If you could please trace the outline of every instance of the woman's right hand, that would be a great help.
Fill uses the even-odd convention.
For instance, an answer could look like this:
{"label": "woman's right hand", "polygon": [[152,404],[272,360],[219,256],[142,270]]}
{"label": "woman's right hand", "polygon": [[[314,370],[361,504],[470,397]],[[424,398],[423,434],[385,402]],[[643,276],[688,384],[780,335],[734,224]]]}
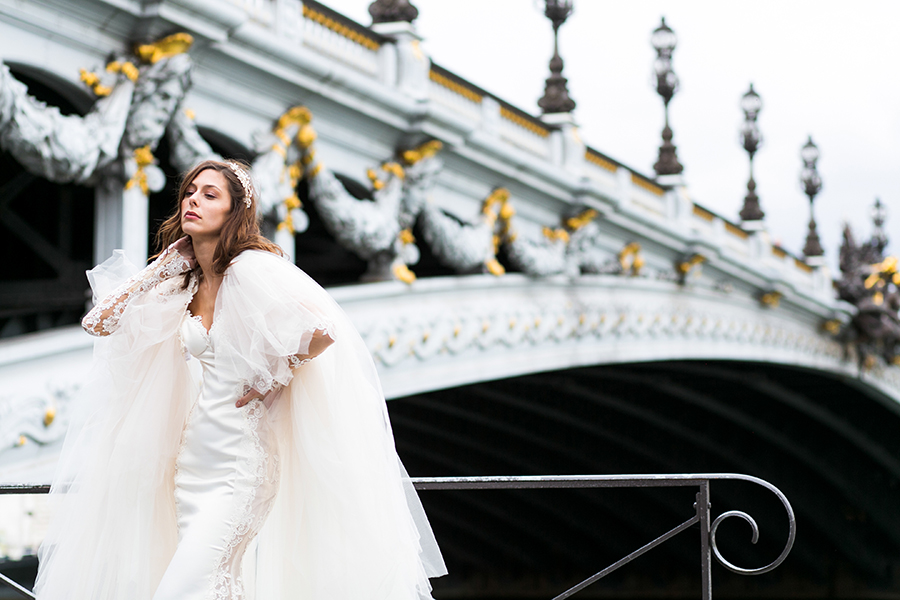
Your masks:
{"label": "woman's right hand", "polygon": [[190,269],[196,268],[197,264],[192,243],[192,238],[186,235],[181,238],[172,244],[171,244],[169,248],[176,251],[189,263]]}

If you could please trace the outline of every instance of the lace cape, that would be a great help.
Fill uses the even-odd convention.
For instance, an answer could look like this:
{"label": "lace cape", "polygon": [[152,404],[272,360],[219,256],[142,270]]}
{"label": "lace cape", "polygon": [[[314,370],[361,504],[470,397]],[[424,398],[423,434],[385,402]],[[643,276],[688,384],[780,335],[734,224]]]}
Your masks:
{"label": "lace cape", "polygon": [[[212,330],[217,359],[240,376],[242,390],[251,386],[266,392],[270,424],[277,433],[282,470],[278,498],[257,540],[244,557],[246,599],[397,600],[431,597],[428,578],[447,573],[422,507],[397,456],[383,396],[372,359],[351,322],[326,291],[288,261],[266,252],[243,252],[227,270],[217,297]],[[94,366],[79,395],[51,491],[57,512],[39,554],[41,565],[35,592],[41,600],[150,600],[177,544],[173,478],[175,460],[185,420],[198,391],[182,353],[178,330],[194,289],[175,276],[127,304],[116,332],[95,342]],[[88,274],[96,296],[101,298],[135,271],[120,252]],[[293,355],[304,353],[315,329],[326,329],[336,341],[322,355],[295,369]]]}

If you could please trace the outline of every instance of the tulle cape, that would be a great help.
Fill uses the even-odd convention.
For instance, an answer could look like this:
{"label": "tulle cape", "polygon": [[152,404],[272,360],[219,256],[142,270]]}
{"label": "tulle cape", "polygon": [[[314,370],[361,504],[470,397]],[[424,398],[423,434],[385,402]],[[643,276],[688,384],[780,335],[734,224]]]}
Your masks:
{"label": "tulle cape", "polygon": [[[234,397],[250,387],[266,393],[269,419],[278,440],[281,468],[280,487],[274,508],[243,562],[246,600],[400,600],[431,597],[428,579],[447,573],[423,510],[396,453],[386,407],[373,361],[353,325],[327,292],[290,262],[267,252],[249,251],[238,256],[226,272],[217,297],[211,336],[220,365],[238,374],[242,383]],[[39,553],[40,567],[36,588],[39,600],[150,600],[177,544],[173,481],[174,464],[187,414],[198,392],[177,333],[195,286],[176,276],[128,304],[116,332],[95,342],[94,366],[79,395],[51,491],[57,512]],[[103,297],[136,270],[118,253],[88,274],[96,297]],[[291,355],[304,353],[315,330],[325,330],[336,340],[320,357],[292,369]]]}

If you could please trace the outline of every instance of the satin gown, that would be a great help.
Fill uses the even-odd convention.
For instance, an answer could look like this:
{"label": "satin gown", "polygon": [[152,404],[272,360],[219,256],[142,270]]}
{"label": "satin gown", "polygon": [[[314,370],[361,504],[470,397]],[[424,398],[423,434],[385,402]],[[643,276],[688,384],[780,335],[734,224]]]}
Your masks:
{"label": "satin gown", "polygon": [[200,362],[202,370],[201,392],[187,420],[176,463],[175,498],[178,529],[178,547],[152,600],[240,600],[244,597],[241,573],[242,559],[247,546],[261,529],[274,501],[278,487],[278,467],[277,442],[267,422],[265,403],[256,399],[238,410],[233,392],[237,381],[233,375],[215,367],[215,327],[208,333],[199,318],[187,313],[181,325],[180,333],[185,350]]}

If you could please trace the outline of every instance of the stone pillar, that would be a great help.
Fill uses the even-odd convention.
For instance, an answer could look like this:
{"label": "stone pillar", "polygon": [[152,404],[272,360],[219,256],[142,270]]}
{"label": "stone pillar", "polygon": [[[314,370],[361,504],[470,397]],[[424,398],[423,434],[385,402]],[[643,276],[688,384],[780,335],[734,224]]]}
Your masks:
{"label": "stone pillar", "polygon": [[138,186],[134,186],[130,189],[122,191],[121,225],[122,237],[121,246],[128,258],[138,266],[145,264],[148,257],[148,243],[149,221],[148,215],[149,205],[149,199]]}
{"label": "stone pillar", "polygon": [[584,168],[586,147],[579,134],[579,129],[571,113],[547,113],[540,118],[549,125],[555,125],[559,128],[551,134],[553,139],[552,144],[554,163],[562,166],[564,170],[580,178],[584,173]]}
{"label": "stone pillar", "polygon": [[424,101],[428,99],[430,60],[421,49],[420,43],[423,38],[418,34],[414,26],[407,22],[376,23],[371,27],[375,32],[393,38],[396,51],[396,87],[404,94],[418,101]]}
{"label": "stone pillar", "polygon": [[103,177],[99,182],[95,189],[94,242],[94,252],[93,261],[95,265],[109,258],[114,250],[121,247],[122,233],[122,182],[116,177]]}
{"label": "stone pillar", "polygon": [[108,175],[101,178],[96,188],[95,205],[95,223],[94,262],[98,264],[111,256],[114,249],[123,249],[128,259],[138,266],[142,266],[148,257],[149,207],[149,199],[137,184],[127,191],[120,177],[113,175]]}

